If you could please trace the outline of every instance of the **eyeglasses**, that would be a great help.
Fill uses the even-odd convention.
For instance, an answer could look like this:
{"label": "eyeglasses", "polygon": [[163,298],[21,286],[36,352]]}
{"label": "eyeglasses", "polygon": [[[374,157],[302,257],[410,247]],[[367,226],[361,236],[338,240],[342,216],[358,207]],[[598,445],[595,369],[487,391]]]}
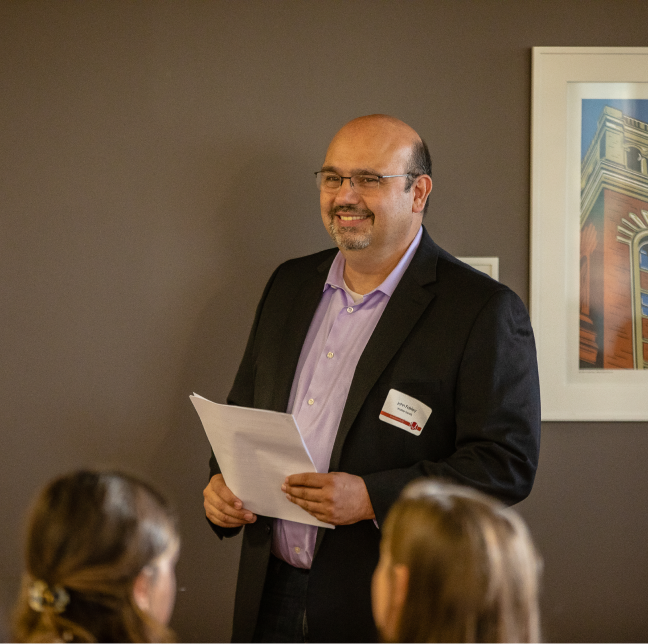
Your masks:
{"label": "eyeglasses", "polygon": [[358,194],[364,194],[371,193],[379,189],[382,184],[382,180],[388,178],[418,176],[411,173],[392,175],[359,174],[348,177],[341,176],[336,173],[328,171],[319,171],[314,173],[316,177],[316,182],[320,191],[332,193],[337,191],[341,187],[344,180],[349,179],[351,188]]}

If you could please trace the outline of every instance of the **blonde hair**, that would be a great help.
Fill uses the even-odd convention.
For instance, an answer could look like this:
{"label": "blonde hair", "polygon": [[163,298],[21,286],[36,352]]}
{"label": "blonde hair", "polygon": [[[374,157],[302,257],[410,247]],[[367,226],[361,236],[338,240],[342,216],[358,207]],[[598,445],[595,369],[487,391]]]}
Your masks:
{"label": "blonde hair", "polygon": [[431,480],[420,480],[409,485],[391,510],[385,522],[381,547],[386,549],[394,564],[404,564],[409,570],[408,590],[397,628],[397,642],[530,642],[539,640],[538,580],[541,564],[525,523],[516,512],[493,499],[470,488]]}
{"label": "blonde hair", "polygon": [[[166,500],[153,488],[135,477],[115,472],[78,471],[53,481],[38,495],[30,515],[26,547],[26,567],[21,594],[15,611],[14,634],[16,641],[31,642],[71,641],[88,642],[173,642],[173,633],[141,610],[134,601],[133,592],[134,581],[143,568],[179,541],[176,522]],[[34,587],[47,597],[63,598],[58,605],[45,601],[39,606],[34,606]]]}

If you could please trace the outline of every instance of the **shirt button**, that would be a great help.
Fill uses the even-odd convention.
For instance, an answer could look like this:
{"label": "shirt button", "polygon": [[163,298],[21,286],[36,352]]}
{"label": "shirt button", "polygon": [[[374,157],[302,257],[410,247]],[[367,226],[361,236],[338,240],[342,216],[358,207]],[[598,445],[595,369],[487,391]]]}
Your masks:
{"label": "shirt button", "polygon": [[315,401],[312,398],[308,400],[308,405],[313,405]]}
{"label": "shirt button", "polygon": [[352,308],[354,307],[348,307],[347,310],[348,313],[352,313],[354,309]]}
{"label": "shirt button", "polygon": [[294,547],[294,550],[296,554],[299,554],[301,552],[301,548],[299,547]]}
{"label": "shirt button", "polygon": [[330,359],[334,357],[334,353],[332,352],[328,352],[326,357]]}

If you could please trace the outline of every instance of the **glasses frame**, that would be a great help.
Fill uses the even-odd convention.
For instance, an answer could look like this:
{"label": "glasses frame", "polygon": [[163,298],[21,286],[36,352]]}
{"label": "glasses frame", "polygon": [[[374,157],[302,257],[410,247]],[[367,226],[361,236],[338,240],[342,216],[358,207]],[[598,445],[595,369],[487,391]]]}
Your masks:
{"label": "glasses frame", "polygon": [[402,177],[411,177],[415,178],[422,175],[410,173],[391,175],[381,175],[370,173],[360,173],[350,176],[344,176],[338,175],[341,181],[337,189],[333,190],[323,189],[321,186],[321,180],[318,175],[322,175],[323,173],[338,174],[327,170],[314,171],[316,182],[320,191],[332,193],[335,192],[341,188],[345,179],[349,180],[351,188],[356,192],[357,192],[355,184],[353,182],[353,177],[362,176],[371,176],[380,179]]}

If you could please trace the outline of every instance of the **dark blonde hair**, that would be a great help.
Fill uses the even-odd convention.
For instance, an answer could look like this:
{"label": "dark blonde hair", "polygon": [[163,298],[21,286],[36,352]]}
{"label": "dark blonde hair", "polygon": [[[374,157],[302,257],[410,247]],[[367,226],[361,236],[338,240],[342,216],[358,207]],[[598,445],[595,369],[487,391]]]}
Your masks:
{"label": "dark blonde hair", "polygon": [[457,485],[430,480],[421,480],[408,485],[384,522],[382,547],[389,553],[393,564],[403,564],[410,570],[407,595],[397,628],[397,642],[530,642],[539,640],[538,580],[541,564],[525,524],[516,512],[493,499],[474,490]]}
{"label": "dark blonde hair", "polygon": [[[133,592],[134,581],[143,568],[178,542],[176,523],[167,501],[151,486],[132,476],[114,472],[79,471],[52,481],[38,496],[30,515],[26,547],[26,570],[14,621],[14,636],[17,641],[32,642],[70,641],[91,642],[164,642],[173,640],[173,633],[141,610],[134,601]],[[50,595],[53,588],[69,598],[66,605],[54,607],[48,602],[38,611],[30,605],[30,589],[40,582]]]}

